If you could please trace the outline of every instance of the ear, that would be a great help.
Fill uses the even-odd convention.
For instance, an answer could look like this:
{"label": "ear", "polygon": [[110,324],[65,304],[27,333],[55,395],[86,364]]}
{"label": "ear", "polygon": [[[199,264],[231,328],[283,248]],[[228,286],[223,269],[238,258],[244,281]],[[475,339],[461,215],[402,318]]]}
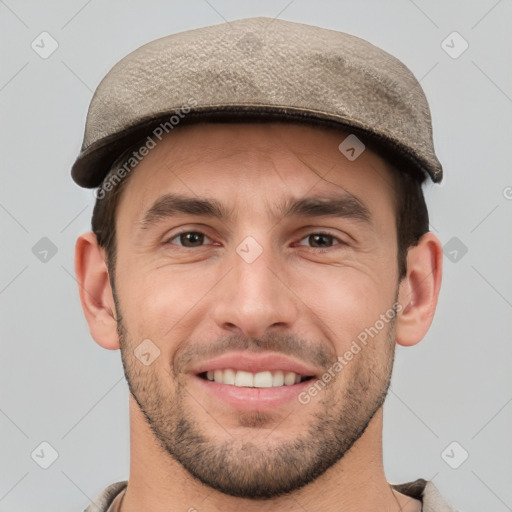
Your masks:
{"label": "ear", "polygon": [[104,250],[98,245],[96,235],[90,231],[78,237],[75,249],[75,268],[82,307],[92,336],[97,343],[104,348],[114,350],[120,348],[119,339],[117,332],[117,324],[114,314],[115,308],[108,270],[104,257]]}
{"label": "ear", "polygon": [[441,284],[443,255],[442,246],[438,238],[433,234],[429,232],[421,237],[417,245],[409,248],[407,256],[407,273],[400,283],[399,288],[399,302],[403,309],[399,312],[396,325],[396,340],[398,344],[405,346],[412,346],[421,341],[426,334],[432,322],[438,299]]}

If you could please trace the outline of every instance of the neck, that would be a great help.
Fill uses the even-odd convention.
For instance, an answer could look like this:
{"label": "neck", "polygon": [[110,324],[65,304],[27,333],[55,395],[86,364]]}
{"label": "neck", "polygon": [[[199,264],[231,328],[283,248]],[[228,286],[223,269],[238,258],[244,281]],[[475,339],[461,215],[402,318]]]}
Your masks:
{"label": "neck", "polygon": [[329,512],[354,512],[364,510],[378,510],[382,512],[412,512],[420,509],[417,501],[392,490],[385,478],[382,461],[382,407],[374,416],[364,433],[343,458],[312,483],[288,495],[265,501],[238,498],[223,494],[197,481],[158,444],[153,435],[134,399],[130,395],[130,420],[131,460],[129,481],[122,504],[122,512],[135,512],[141,510],[150,510],[154,512],[166,512],[170,510],[221,512],[233,512],[241,510],[249,512],[261,511],[263,506],[267,512],[293,512],[303,510]]}

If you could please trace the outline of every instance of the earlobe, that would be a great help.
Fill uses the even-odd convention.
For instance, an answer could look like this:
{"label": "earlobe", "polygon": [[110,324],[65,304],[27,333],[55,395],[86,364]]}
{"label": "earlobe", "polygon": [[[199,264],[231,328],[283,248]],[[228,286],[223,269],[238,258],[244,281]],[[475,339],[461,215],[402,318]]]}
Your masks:
{"label": "earlobe", "polygon": [[399,292],[399,299],[402,309],[398,315],[396,326],[396,340],[398,344],[405,346],[412,346],[421,341],[426,334],[432,322],[438,299],[442,276],[442,264],[443,256],[441,243],[435,235],[429,232],[423,235],[416,246],[409,248],[407,259],[407,274],[400,283]]}
{"label": "earlobe", "polygon": [[91,232],[86,232],[77,239],[75,250],[75,270],[77,278],[81,303],[92,336],[97,343],[104,348],[111,350],[120,349],[119,338],[117,332],[117,323],[115,317],[115,306],[107,266],[104,259],[103,249],[99,247],[95,234]]}

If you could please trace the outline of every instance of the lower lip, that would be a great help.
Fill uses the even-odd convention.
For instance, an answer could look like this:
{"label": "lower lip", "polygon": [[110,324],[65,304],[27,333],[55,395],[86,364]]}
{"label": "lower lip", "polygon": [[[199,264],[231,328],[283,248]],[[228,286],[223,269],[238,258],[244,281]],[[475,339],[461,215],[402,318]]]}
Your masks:
{"label": "lower lip", "polygon": [[264,388],[239,387],[215,382],[196,376],[194,378],[203,388],[208,393],[228,404],[237,410],[246,411],[259,411],[276,408],[297,399],[298,395],[308,387],[312,382],[308,380],[294,385]]}

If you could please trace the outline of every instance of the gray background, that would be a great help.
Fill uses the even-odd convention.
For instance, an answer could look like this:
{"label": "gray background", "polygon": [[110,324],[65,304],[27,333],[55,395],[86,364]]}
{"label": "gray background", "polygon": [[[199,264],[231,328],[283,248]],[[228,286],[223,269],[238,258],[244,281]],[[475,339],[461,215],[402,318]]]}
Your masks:
{"label": "gray background", "polygon": [[[511,154],[512,95],[511,40],[512,4],[510,0],[452,1],[399,0],[391,1],[259,1],[195,0],[187,2],[70,0],[40,2],[0,0],[1,69],[0,74],[1,153],[0,226],[2,239],[0,274],[1,399],[0,404],[0,511],[47,512],[81,511],[107,484],[129,477],[128,393],[118,352],[103,351],[91,338],[79,304],[73,265],[74,242],[79,234],[89,229],[94,195],[74,185],[68,171],[80,148],[86,112],[94,88],[117,60],[143,43],[174,32],[249,16],[277,17],[345,31],[369,40],[403,60],[421,81],[431,105],[436,148],[446,171],[443,184],[426,186],[432,229],[446,246],[442,292],[434,324],[423,342],[412,348],[398,348],[392,387],[385,409],[385,463],[388,480],[394,483],[420,478],[432,479],[446,499],[465,512],[512,510],[512,345],[511,340],[512,314],[512,195]],[[41,58],[30,45],[46,30],[60,45],[48,59]],[[455,30],[469,43],[469,48],[455,60],[440,45]],[[58,452],[58,459],[46,470],[38,465],[51,455],[44,440]],[[461,49],[461,41],[447,39],[454,52]],[[469,458],[456,469],[462,460],[466,450]]]}

